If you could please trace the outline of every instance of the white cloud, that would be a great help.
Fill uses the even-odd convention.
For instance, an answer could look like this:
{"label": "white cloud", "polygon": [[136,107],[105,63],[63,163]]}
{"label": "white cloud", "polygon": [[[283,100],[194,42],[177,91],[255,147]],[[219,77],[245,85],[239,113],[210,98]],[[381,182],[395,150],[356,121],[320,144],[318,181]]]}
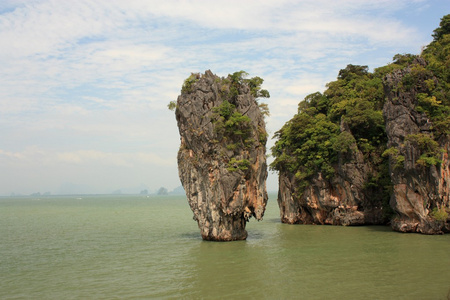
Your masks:
{"label": "white cloud", "polygon": [[93,150],[80,150],[80,151],[56,153],[55,158],[56,156],[58,162],[64,163],[85,164],[102,164],[114,166],[131,168],[140,165],[157,166],[161,167],[174,166],[175,161],[172,159],[163,158],[156,154],[152,153],[144,153],[140,152],[132,153],[120,153],[104,152]]}
{"label": "white cloud", "polygon": [[[0,2],[0,60],[2,67],[0,74],[0,137],[0,159],[11,167],[35,174],[47,164],[56,170],[70,164],[74,173],[82,174],[82,166],[95,165],[97,177],[107,172],[107,165],[122,168],[139,165],[172,167],[179,141],[175,118],[166,108],[168,102],[176,99],[183,81],[191,72],[203,72],[209,68],[220,76],[242,69],[254,76],[261,76],[272,96],[267,101],[273,115],[268,120],[268,129],[273,133],[296,112],[298,102],[309,93],[323,90],[325,83],[335,78],[339,69],[350,63],[374,64],[380,61],[389,61],[392,53],[383,54],[385,49],[398,54],[424,44],[419,25],[415,27],[407,26],[399,16],[406,17],[412,1],[324,0],[272,0],[248,1],[226,0],[210,1],[188,0],[146,1],[139,0],[67,1],[51,0],[9,1]],[[434,6],[434,1],[414,1],[415,11],[421,7]],[[178,183],[176,170],[170,180]],[[7,185],[0,186],[0,194],[4,193]],[[66,172],[66,176],[77,177]]]}
{"label": "white cloud", "polygon": [[143,165],[165,167],[175,165],[175,160],[162,157],[157,154],[149,152],[135,152],[125,153],[107,152],[95,150],[82,150],[62,152],[56,152],[32,146],[22,151],[16,152],[8,151],[0,149],[0,160],[4,166],[19,161],[25,164],[32,164],[40,167],[44,167],[48,164],[64,166],[66,164],[81,164],[85,165],[102,164],[123,167],[134,167],[139,165]]}

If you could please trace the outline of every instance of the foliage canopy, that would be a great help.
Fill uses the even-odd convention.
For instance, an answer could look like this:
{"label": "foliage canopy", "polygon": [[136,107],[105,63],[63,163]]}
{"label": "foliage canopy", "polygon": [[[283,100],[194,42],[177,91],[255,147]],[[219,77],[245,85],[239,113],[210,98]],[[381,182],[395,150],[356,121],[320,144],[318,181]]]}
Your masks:
{"label": "foliage canopy", "polygon": [[[388,70],[378,70],[374,73],[370,73],[367,66],[349,65],[340,71],[337,80],[327,84],[327,88],[323,94],[318,92],[309,95],[298,105],[298,113],[275,134],[276,141],[272,151],[274,158],[271,169],[281,171],[287,171],[296,175],[299,183],[298,192],[301,193],[313,176],[319,172],[326,178],[332,178],[336,171],[336,166],[340,154],[344,157],[350,157],[349,154],[358,150],[364,154],[365,158],[375,165],[383,164],[387,165],[387,159],[382,156],[387,140],[382,113],[382,109],[384,101],[384,93],[381,79]],[[381,180],[383,176],[387,176],[386,168],[379,167],[377,171],[381,174],[376,180]]]}
{"label": "foliage canopy", "polygon": [[[382,111],[386,96],[383,89],[382,80],[387,74],[399,69],[409,68],[410,72],[403,79],[400,88],[405,90],[422,85],[418,90],[416,110],[425,113],[432,122],[434,135],[430,136],[421,134],[408,136],[405,141],[415,144],[420,150],[422,154],[416,162],[425,166],[438,164],[441,153],[437,141],[441,136],[450,134],[450,14],[441,19],[440,27],[433,32],[433,42],[425,48],[421,55],[403,54],[395,55],[392,63],[375,69],[373,73],[368,71],[368,67],[350,64],[344,69],[340,70],[336,81],[328,83],[323,94],[319,92],[308,95],[299,104],[297,114],[273,135],[276,141],[272,149],[274,160],[270,166],[272,170],[285,171],[294,174],[299,181],[299,194],[318,171],[330,179],[336,171],[336,164],[339,158],[351,157],[347,155],[359,150],[373,167],[375,177],[369,185],[383,187],[387,193],[389,180],[388,169],[388,157],[395,159],[394,167],[402,167],[405,157],[395,148],[386,149],[387,139]],[[420,57],[426,60],[426,67],[414,62]]]}

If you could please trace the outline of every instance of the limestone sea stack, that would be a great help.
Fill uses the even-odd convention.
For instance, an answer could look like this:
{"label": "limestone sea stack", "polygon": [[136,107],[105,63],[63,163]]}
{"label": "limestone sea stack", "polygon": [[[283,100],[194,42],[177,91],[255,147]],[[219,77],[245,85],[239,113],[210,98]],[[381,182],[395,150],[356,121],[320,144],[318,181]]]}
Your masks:
{"label": "limestone sea stack", "polygon": [[[299,103],[297,114],[275,133],[276,142],[272,150],[274,159],[271,168],[279,172],[279,185],[278,200],[281,222],[291,224],[367,225],[372,224],[385,224],[389,221],[388,195],[388,159],[382,156],[385,149],[384,144],[387,138],[384,132],[384,122],[381,110],[384,98],[382,85],[378,75],[369,72],[367,66],[348,65],[345,69],[340,70],[337,80],[328,84],[324,93],[317,92],[309,95]],[[369,93],[365,87],[371,88]]]}
{"label": "limestone sea stack", "polygon": [[180,135],[181,143],[178,154],[178,167],[180,180],[185,190],[188,201],[204,240],[221,241],[243,240],[247,238],[246,224],[252,216],[261,221],[263,217],[268,197],[266,189],[267,168],[266,159],[266,148],[267,134],[265,128],[264,114],[267,110],[267,105],[257,103],[257,98],[269,96],[267,91],[261,89],[262,79],[258,77],[245,79],[247,73],[240,71],[226,77],[218,77],[209,70],[202,74],[193,74],[185,80],[181,92],[177,99],[175,113]]}

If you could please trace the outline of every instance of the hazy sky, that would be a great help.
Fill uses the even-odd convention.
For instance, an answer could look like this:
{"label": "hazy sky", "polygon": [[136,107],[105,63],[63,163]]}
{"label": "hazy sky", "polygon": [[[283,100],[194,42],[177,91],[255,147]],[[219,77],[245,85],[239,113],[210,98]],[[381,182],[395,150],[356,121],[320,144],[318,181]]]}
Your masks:
{"label": "hazy sky", "polygon": [[[107,193],[120,189],[124,192],[146,189],[153,191],[163,186],[170,190],[180,185],[176,157],[179,144],[179,135],[174,114],[166,105],[177,98],[184,80],[192,72],[203,72],[208,69],[220,76],[242,70],[265,79],[263,87],[269,90],[271,98],[267,100],[272,115],[266,120],[270,136],[296,113],[298,102],[308,94],[324,90],[326,83],[336,79],[338,71],[350,63],[368,65],[370,70],[389,63],[396,53],[420,53],[421,48],[432,40],[431,35],[443,15],[450,13],[450,0],[306,0],[302,1],[260,0],[177,1],[173,0],[116,0],[75,1],[61,0],[0,0],[0,194],[44,192],[59,193]],[[277,189],[277,174],[269,173],[268,190]]]}

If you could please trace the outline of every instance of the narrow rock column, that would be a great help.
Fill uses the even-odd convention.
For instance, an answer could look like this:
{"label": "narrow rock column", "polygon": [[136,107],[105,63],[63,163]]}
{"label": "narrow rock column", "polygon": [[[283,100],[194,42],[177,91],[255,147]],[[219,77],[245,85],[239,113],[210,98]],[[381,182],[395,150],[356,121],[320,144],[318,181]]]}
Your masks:
{"label": "narrow rock column", "polygon": [[246,223],[253,215],[258,221],[262,219],[268,198],[266,190],[267,167],[266,163],[265,146],[267,137],[263,115],[246,81],[237,81],[231,77],[221,78],[208,71],[204,74],[192,74],[184,83],[181,94],[177,100],[176,115],[181,141],[178,157],[179,176],[185,190],[188,201],[204,240],[224,241],[243,240],[247,238]]}

